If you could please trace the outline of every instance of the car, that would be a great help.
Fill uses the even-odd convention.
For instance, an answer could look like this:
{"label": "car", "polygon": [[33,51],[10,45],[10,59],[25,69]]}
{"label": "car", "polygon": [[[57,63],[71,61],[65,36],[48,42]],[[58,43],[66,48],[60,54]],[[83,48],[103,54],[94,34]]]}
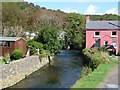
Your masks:
{"label": "car", "polygon": [[106,49],[109,53],[111,55],[116,55],[116,50],[113,45],[105,45]]}

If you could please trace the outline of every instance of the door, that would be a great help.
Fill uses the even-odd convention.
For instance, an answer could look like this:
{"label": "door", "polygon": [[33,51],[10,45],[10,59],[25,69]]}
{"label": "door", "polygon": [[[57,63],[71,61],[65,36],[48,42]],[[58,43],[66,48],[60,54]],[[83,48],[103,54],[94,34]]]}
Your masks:
{"label": "door", "polygon": [[100,47],[100,39],[96,40],[95,39],[94,47]]}

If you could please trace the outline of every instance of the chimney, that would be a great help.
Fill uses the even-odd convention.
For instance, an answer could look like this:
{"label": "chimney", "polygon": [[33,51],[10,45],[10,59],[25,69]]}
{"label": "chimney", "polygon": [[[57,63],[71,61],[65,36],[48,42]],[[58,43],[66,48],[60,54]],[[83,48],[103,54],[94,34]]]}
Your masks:
{"label": "chimney", "polygon": [[86,22],[89,22],[90,20],[90,16],[88,15],[86,15]]}

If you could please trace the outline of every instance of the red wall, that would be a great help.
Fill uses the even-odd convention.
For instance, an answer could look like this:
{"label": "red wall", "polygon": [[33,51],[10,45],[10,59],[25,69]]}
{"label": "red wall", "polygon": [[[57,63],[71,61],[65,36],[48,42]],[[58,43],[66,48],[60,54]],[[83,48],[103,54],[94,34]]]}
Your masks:
{"label": "red wall", "polygon": [[[108,44],[111,45],[112,45],[113,38],[114,39],[116,39],[117,45],[116,51],[117,49],[117,51],[120,50],[120,30],[86,30],[86,48],[90,48],[94,45],[94,41],[100,38],[100,46],[103,46],[104,45],[104,41],[108,41]],[[111,33],[112,31],[116,31],[117,33],[117,37],[111,37]],[[98,31],[100,32],[100,37],[94,37],[94,32],[95,32]]]}
{"label": "red wall", "polygon": [[119,49],[117,50],[120,50],[120,29],[118,32],[118,40],[117,38],[118,42],[118,47]]}
{"label": "red wall", "polygon": [[4,56],[8,54],[12,55],[12,52],[17,49],[21,49],[23,51],[23,55],[21,56],[25,57],[26,53],[26,41],[21,38],[21,39],[18,40],[14,42],[15,41],[11,42],[13,41],[10,42],[10,47],[2,47],[1,45],[0,50],[0,55]]}

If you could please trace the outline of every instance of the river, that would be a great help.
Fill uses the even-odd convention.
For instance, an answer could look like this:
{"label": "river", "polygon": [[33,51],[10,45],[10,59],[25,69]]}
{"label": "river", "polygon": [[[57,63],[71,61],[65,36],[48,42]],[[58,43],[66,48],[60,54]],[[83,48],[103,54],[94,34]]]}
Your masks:
{"label": "river", "polygon": [[50,66],[48,65],[45,66],[32,74],[24,79],[24,80],[21,81],[15,85],[9,88],[70,88],[80,77],[80,75],[82,67],[82,63],[83,59],[82,58],[79,54],[79,51],[73,50],[63,50],[62,52],[55,56],[55,57],[52,61]]}

